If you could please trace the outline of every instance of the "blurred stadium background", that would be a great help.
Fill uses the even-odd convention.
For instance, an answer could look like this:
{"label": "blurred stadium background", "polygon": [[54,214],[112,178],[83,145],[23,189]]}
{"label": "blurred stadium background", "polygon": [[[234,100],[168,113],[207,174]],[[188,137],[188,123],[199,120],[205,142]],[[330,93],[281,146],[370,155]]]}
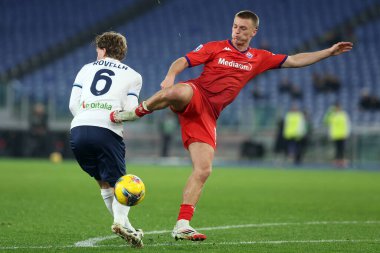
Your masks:
{"label": "blurred stadium background", "polygon": [[[333,145],[327,138],[327,130],[322,121],[324,113],[337,100],[351,117],[353,131],[348,143],[347,156],[354,168],[380,168],[380,101],[375,99],[380,97],[380,0],[232,0],[111,0],[0,0],[1,18],[0,28],[1,32],[2,57],[0,68],[0,156],[15,157],[48,157],[51,152],[60,152],[64,158],[72,157],[68,139],[71,117],[68,106],[72,84],[76,74],[83,65],[94,60],[96,55],[92,41],[97,34],[111,30],[123,33],[127,38],[129,50],[125,63],[143,75],[143,87],[139,99],[147,98],[159,89],[159,85],[172,61],[207,41],[229,39],[234,13],[244,9],[249,9],[257,13],[261,19],[259,33],[253,40],[252,47],[266,48],[275,53],[291,54],[303,51],[319,50],[342,40],[352,41],[355,45],[353,51],[343,56],[330,59],[306,68],[271,71],[260,76],[244,88],[237,100],[226,109],[219,120],[218,147],[216,162],[257,162],[285,164],[282,154],[273,153],[278,122],[292,104],[296,103],[307,111],[313,129],[305,156],[305,164],[322,165],[329,164],[333,157]],[[166,112],[160,112],[126,125],[127,157],[134,160],[142,159],[160,162],[162,140],[160,127],[167,117]],[[166,162],[186,161],[180,138],[178,125],[174,129],[173,139]],[[336,88],[322,91],[316,87],[315,75],[334,77]],[[177,80],[185,80],[195,76],[202,70],[198,67],[183,72]],[[247,141],[253,142],[255,147],[247,156],[242,155],[242,148]],[[282,92],[280,88],[286,79],[298,93]],[[369,93],[372,101],[369,107],[360,103],[364,93]],[[46,134],[43,126],[46,120]]]}

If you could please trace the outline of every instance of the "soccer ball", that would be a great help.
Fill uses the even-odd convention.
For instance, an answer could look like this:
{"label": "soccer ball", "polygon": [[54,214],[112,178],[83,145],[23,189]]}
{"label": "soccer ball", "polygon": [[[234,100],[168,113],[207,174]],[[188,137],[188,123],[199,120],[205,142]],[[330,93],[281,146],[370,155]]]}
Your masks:
{"label": "soccer ball", "polygon": [[131,174],[127,174],[119,178],[115,184],[114,195],[118,202],[122,204],[123,205],[129,206],[133,206],[138,204],[142,202],[145,196],[145,186],[143,182],[140,178],[136,176]]}

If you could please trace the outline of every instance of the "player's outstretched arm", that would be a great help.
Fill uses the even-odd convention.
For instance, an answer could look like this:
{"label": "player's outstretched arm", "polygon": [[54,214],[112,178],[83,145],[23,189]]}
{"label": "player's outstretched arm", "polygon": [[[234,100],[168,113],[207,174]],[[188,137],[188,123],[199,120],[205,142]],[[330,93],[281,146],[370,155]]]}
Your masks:
{"label": "player's outstretched arm", "polygon": [[315,63],[331,56],[336,56],[346,52],[349,52],[353,47],[353,43],[349,42],[340,42],[335,44],[329,48],[323,50],[307,53],[300,53],[295,55],[289,56],[285,62],[283,63],[282,67],[289,68],[297,68],[307,66]]}
{"label": "player's outstretched arm", "polygon": [[172,63],[165,78],[161,83],[161,89],[168,88],[174,85],[175,79],[176,76],[189,66],[187,61],[185,57],[181,57]]}

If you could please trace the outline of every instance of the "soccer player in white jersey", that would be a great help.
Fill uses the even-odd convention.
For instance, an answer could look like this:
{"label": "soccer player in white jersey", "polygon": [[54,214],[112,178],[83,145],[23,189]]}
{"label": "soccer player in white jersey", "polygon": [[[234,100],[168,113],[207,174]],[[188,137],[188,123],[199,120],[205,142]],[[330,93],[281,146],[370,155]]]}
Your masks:
{"label": "soccer player in white jersey", "polygon": [[128,66],[119,61],[124,60],[127,50],[127,42],[124,36],[115,32],[106,32],[96,37],[95,41],[97,54],[97,60],[83,66],[77,75],[73,85],[69,107],[74,117],[71,123],[71,147],[80,167],[98,182],[106,206],[115,219],[111,228],[113,232],[121,237],[134,247],[143,247],[142,237],[143,233],[141,229],[135,230],[129,221],[128,216],[130,207],[121,205],[114,197],[114,185],[118,178],[126,174],[125,159],[125,145],[123,141],[123,127],[121,123],[114,123],[110,121],[110,112],[117,110],[130,110],[138,105],[138,98],[142,84],[142,79],[141,75]]}

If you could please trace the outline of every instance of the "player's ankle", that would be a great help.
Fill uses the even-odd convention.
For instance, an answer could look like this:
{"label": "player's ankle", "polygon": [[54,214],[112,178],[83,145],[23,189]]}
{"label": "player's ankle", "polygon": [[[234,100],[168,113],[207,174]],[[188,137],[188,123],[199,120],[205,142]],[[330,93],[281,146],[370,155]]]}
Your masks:
{"label": "player's ankle", "polygon": [[152,113],[152,111],[151,111],[147,108],[146,101],[143,101],[143,102],[139,104],[137,108],[135,110],[135,114],[139,117],[143,117],[145,115]]}
{"label": "player's ankle", "polygon": [[179,221],[178,219],[176,223],[177,227],[188,227],[190,222],[189,220],[184,219],[180,219]]}
{"label": "player's ankle", "polygon": [[179,214],[177,220],[177,221],[182,220],[192,221],[191,220],[192,218],[194,213],[195,207],[193,205],[187,204],[181,204]]}

